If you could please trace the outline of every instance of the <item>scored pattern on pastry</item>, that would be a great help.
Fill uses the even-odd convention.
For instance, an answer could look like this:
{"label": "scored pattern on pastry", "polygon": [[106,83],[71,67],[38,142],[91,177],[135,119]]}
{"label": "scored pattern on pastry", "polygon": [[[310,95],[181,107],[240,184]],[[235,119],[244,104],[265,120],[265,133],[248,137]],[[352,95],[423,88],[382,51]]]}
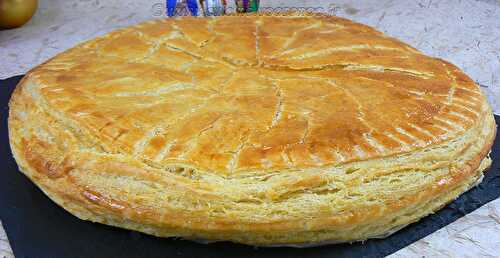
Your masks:
{"label": "scored pattern on pastry", "polygon": [[161,164],[176,163],[189,163],[226,176],[241,171],[290,167],[323,166],[403,152],[446,140],[449,134],[466,130],[478,119],[477,106],[483,101],[477,86],[449,63],[425,56],[413,48],[387,37],[368,27],[337,18],[327,17],[312,20],[305,17],[263,17],[227,17],[215,19],[186,18],[147,22],[134,27],[120,30],[86,43],[55,58],[36,71],[35,75],[45,86],[40,89],[53,107],[66,112],[88,130],[102,133],[103,149],[126,153]]}
{"label": "scored pattern on pastry", "polygon": [[476,84],[449,62],[430,57],[369,27],[336,17],[265,16],[198,18],[187,17],[154,21],[115,31],[72,48],[30,71],[16,88],[9,104],[9,133],[10,145],[20,169],[53,200],[79,218],[136,230],[154,235],[228,240],[258,245],[328,241],[354,241],[387,234],[438,209],[474,185],[491,162],[487,155],[495,135],[495,123],[489,105]]}

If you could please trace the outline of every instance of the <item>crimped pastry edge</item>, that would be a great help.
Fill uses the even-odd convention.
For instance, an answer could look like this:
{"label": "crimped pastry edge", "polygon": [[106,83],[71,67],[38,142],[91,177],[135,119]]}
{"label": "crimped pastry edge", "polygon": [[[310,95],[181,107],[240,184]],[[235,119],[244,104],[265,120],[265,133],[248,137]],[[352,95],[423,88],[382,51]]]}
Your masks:
{"label": "crimped pastry edge", "polygon": [[[282,247],[305,248],[315,247],[333,244],[348,243],[352,243],[357,241],[343,241],[327,240],[325,241],[310,243],[281,244],[258,245],[258,247]],[[486,157],[481,163],[480,167],[476,171],[479,176],[473,184],[468,187],[463,193],[464,193],[480,184],[483,180],[484,176],[483,172],[489,168],[488,164],[492,164]],[[398,226],[394,228],[390,229],[385,233],[380,235],[369,237],[368,239],[382,239],[388,237],[409,225],[418,222],[418,221]],[[185,239],[196,242],[202,244],[209,244],[219,242],[225,240],[218,240],[196,239]],[[436,211],[446,205],[445,204],[435,210]],[[363,241],[367,239],[357,240],[358,241]],[[459,195],[455,199],[461,196]],[[454,199],[450,201],[451,203]]]}
{"label": "crimped pastry edge", "polygon": [[[37,184],[50,198],[63,207],[80,218],[111,225],[132,229],[159,236],[172,236],[168,232],[168,228],[163,228],[159,225],[157,228],[138,223],[132,221],[128,221],[122,217],[116,216],[112,214],[100,214],[92,212],[92,203],[79,205],[77,200],[71,198],[77,198],[71,195],[76,193],[62,193],[50,185],[50,180],[46,180],[41,178],[37,179],[33,177],[44,173],[41,171],[37,171],[32,167],[26,166],[20,169]],[[489,148],[487,141],[482,151],[474,158],[468,161],[473,165],[466,165],[461,174],[460,178],[454,178],[456,185],[463,185],[467,183],[465,179],[472,177],[474,171],[477,173],[481,172],[472,167],[476,166],[479,167],[480,162],[489,162],[484,159]],[[227,239],[237,242],[256,245],[270,245],[265,238],[260,239],[257,237],[254,239]],[[24,159],[22,152],[17,154],[13,147],[14,156],[19,163],[27,164],[21,160]],[[492,119],[491,114],[491,110],[487,111],[482,110],[487,119]],[[17,88],[21,88],[24,84],[28,82],[29,75],[24,78],[22,83]],[[491,139],[490,146],[492,142],[495,134],[495,128],[488,138]],[[455,197],[467,189],[463,187],[455,193]],[[186,234],[193,234],[193,231],[186,231]],[[448,202],[453,199],[450,194]],[[293,239],[288,239],[287,242],[293,242]],[[176,229],[171,232],[179,233]],[[9,127],[9,134],[13,137]],[[496,127],[493,121],[491,126]],[[367,236],[365,238],[375,237],[373,236]],[[9,116],[9,126],[11,121]],[[361,240],[364,238],[354,239]]]}

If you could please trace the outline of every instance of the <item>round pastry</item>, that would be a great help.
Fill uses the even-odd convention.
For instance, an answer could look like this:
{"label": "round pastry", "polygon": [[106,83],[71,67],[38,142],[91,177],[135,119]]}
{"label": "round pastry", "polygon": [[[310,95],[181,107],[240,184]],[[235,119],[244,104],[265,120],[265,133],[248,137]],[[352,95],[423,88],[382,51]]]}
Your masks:
{"label": "round pastry", "polygon": [[386,235],[435,211],[474,185],[491,162],[488,156],[496,131],[492,111],[479,87],[457,67],[445,61],[427,56],[417,50],[370,27],[337,17],[315,16],[259,16],[255,15],[202,18],[188,17],[151,21],[113,32],[81,44],[60,54],[29,72],[18,85],[10,101],[9,134],[12,151],[20,169],[55,202],[79,218],[165,237],[175,236],[189,239],[226,240],[253,245],[294,245],[354,241]]}

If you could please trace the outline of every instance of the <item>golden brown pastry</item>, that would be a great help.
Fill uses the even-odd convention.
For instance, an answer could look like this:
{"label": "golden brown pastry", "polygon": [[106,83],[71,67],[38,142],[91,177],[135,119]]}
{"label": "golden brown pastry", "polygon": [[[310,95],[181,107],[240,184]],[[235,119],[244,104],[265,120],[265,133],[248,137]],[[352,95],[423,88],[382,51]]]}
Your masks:
{"label": "golden brown pastry", "polygon": [[491,109],[477,85],[454,65],[442,60],[426,56],[417,50],[370,27],[337,17],[301,16],[274,17],[265,15],[206,18],[181,18],[151,21],[116,31],[76,46],[30,71],[16,88],[10,103],[9,130],[12,150],[21,170],[54,201],[79,218],[135,230],[162,237],[175,236],[191,239],[225,240],[255,245],[305,244],[362,240],[390,233],[435,211],[474,185],[491,162],[488,156],[496,130]]}

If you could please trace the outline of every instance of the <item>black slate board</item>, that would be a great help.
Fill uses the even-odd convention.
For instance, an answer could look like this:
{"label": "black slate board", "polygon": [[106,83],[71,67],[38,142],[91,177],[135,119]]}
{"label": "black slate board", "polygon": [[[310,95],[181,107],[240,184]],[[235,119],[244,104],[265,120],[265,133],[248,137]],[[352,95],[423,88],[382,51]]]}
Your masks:
{"label": "black slate board", "polygon": [[[23,175],[19,172],[10,150],[7,129],[8,101],[11,93],[22,76],[18,76],[0,81],[0,103],[2,120],[0,130],[1,160],[2,168],[0,172],[0,216],[16,258],[28,257],[32,258],[87,257],[97,258],[102,257],[224,257],[341,257],[381,257],[392,253],[416,241],[454,221],[484,204],[500,196],[500,140],[496,140],[491,155],[494,160],[482,183],[436,213],[421,220],[401,230],[387,238],[369,240],[363,243],[329,245],[320,247],[299,249],[293,248],[258,248],[225,242],[204,245],[184,240],[158,238],[135,232],[80,220],[56,205]],[[500,123],[500,116],[495,116],[498,125]]]}

